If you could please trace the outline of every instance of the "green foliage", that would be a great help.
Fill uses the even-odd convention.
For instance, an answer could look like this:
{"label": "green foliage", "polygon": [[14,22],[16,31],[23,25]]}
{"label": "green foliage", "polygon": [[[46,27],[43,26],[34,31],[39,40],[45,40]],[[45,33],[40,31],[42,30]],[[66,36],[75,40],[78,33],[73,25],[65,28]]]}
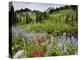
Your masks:
{"label": "green foliage", "polygon": [[13,33],[12,38],[12,53],[13,51],[12,55],[13,55],[19,50],[23,49],[23,45],[24,46],[22,42],[24,42],[22,40],[22,36],[16,37],[16,35],[17,34]]}
{"label": "green foliage", "polygon": [[59,51],[58,53],[57,48],[57,43],[53,43],[55,44],[52,46],[50,53],[49,51],[49,56],[59,56],[61,52]]}

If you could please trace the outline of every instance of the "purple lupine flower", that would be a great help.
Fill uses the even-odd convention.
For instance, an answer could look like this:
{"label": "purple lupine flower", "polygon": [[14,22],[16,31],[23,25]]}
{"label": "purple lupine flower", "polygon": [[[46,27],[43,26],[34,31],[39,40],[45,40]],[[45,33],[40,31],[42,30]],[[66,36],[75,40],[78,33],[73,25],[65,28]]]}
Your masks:
{"label": "purple lupine flower", "polygon": [[51,48],[49,45],[47,49],[49,52]]}
{"label": "purple lupine flower", "polygon": [[59,43],[57,47],[58,50],[61,50],[62,48],[62,43]]}
{"label": "purple lupine flower", "polygon": [[67,52],[67,47],[64,47],[64,52]]}
{"label": "purple lupine flower", "polygon": [[76,42],[75,38],[73,41],[72,39],[72,43],[74,46]]}
{"label": "purple lupine flower", "polygon": [[71,40],[73,45],[75,45],[76,40],[75,40],[74,36],[71,36]]}
{"label": "purple lupine flower", "polygon": [[48,53],[50,51],[53,44],[54,43],[50,43],[48,46],[47,51],[48,49]]}
{"label": "purple lupine flower", "polygon": [[63,45],[66,41],[66,36],[61,36],[61,42]]}
{"label": "purple lupine flower", "polygon": [[78,46],[78,40],[76,40],[75,45],[77,48]]}
{"label": "purple lupine flower", "polygon": [[48,52],[49,52],[51,48],[48,48]]}
{"label": "purple lupine flower", "polygon": [[78,46],[78,42],[75,38],[73,41],[72,39],[72,43],[73,47],[77,47]]}
{"label": "purple lupine flower", "polygon": [[70,44],[71,40],[70,42],[70,37],[68,37],[66,43],[69,44]]}
{"label": "purple lupine flower", "polygon": [[74,36],[71,36],[71,40],[74,40]]}
{"label": "purple lupine flower", "polygon": [[65,45],[64,43],[64,52],[67,52],[68,49]]}
{"label": "purple lupine flower", "polygon": [[65,31],[61,37],[61,40],[64,40],[65,42],[66,38],[66,34]]}

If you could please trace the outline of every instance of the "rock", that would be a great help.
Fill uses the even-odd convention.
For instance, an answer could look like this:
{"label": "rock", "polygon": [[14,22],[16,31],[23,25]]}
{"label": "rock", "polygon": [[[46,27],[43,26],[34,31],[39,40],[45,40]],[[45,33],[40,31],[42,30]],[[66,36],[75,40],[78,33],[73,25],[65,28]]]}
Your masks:
{"label": "rock", "polygon": [[19,50],[13,57],[14,59],[19,58],[24,58],[25,57],[24,52],[24,50]]}

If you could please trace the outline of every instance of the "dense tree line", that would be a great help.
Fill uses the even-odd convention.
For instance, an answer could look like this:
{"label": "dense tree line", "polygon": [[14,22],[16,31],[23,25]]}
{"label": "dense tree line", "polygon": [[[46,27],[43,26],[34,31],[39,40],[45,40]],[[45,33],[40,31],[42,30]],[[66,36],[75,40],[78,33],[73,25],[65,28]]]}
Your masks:
{"label": "dense tree line", "polygon": [[[31,13],[34,12],[36,16],[36,18],[35,21],[36,23],[41,23],[43,20],[47,20],[48,19],[48,15],[47,15],[48,13],[51,14],[56,11],[56,12],[59,12],[59,10],[69,9],[69,8],[72,8],[76,12],[76,17],[75,20],[77,20],[78,17],[77,16],[78,16],[78,13],[77,13],[78,7],[76,5],[70,5],[70,6],[67,5],[68,6],[60,7],[60,8],[56,8],[55,10],[54,8],[48,8],[49,10],[48,12],[44,11],[44,12],[41,12],[37,10],[32,11],[29,9],[27,8],[14,11],[14,8],[13,5],[11,4],[10,11],[9,12],[10,13],[10,19],[12,21],[12,25],[16,25],[16,24],[28,24],[31,23],[34,20],[30,17],[29,12],[31,12]],[[70,22],[68,18],[69,17],[68,14],[66,14],[66,19],[65,19],[66,24],[68,24]],[[74,21],[74,17],[73,16],[71,17],[72,21]],[[72,25],[75,24],[72,22]],[[56,22],[57,22],[57,19],[56,19]],[[24,14],[24,13],[26,13]],[[18,16],[18,15],[20,15]],[[60,18],[59,18],[60,19]],[[60,20],[59,20],[60,21]]]}

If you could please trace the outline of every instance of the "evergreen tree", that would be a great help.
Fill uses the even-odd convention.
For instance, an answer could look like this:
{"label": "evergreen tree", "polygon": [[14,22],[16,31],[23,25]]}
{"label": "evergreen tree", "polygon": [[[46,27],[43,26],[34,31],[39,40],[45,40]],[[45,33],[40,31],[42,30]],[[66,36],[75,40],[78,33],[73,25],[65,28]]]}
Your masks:
{"label": "evergreen tree", "polygon": [[74,19],[72,14],[72,18],[71,21],[72,19],[72,24],[70,25],[74,26]]}
{"label": "evergreen tree", "polygon": [[68,18],[68,14],[67,13],[65,23],[68,24],[69,22]]}
{"label": "evergreen tree", "polygon": [[26,23],[28,24],[29,23],[28,16],[28,11],[26,14]]}

